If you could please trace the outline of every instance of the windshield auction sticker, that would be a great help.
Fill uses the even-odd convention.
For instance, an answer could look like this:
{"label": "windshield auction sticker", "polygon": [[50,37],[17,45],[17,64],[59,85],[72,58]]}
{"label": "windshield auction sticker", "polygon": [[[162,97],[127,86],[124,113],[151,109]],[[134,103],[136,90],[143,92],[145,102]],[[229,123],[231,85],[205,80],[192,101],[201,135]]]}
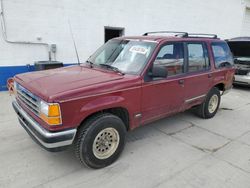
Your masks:
{"label": "windshield auction sticker", "polygon": [[140,46],[132,46],[129,51],[132,52],[143,54],[145,55],[148,51],[148,49],[144,47]]}

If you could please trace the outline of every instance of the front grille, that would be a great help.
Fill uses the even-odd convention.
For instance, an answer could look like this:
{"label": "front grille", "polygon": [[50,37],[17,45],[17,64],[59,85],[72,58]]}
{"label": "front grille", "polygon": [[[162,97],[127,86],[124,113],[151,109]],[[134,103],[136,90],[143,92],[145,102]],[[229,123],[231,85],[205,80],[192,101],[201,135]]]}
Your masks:
{"label": "front grille", "polygon": [[36,114],[39,114],[39,99],[29,91],[20,85],[17,85],[17,97],[32,111]]}
{"label": "front grille", "polygon": [[247,75],[249,71],[249,70],[236,69],[235,74],[238,75]]}

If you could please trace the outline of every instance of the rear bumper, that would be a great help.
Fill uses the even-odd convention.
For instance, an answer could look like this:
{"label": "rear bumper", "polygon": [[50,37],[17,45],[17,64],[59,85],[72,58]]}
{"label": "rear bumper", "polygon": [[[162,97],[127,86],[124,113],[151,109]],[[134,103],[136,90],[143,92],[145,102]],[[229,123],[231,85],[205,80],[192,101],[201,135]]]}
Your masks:
{"label": "rear bumper", "polygon": [[51,132],[45,129],[40,125],[22,109],[19,104],[15,101],[12,102],[13,107],[17,114],[20,123],[30,136],[40,145],[44,148],[49,151],[59,151],[72,144],[76,133],[76,129],[72,129],[58,132]]}
{"label": "rear bumper", "polygon": [[244,75],[235,75],[234,78],[234,84],[246,85],[250,85],[250,76]]}

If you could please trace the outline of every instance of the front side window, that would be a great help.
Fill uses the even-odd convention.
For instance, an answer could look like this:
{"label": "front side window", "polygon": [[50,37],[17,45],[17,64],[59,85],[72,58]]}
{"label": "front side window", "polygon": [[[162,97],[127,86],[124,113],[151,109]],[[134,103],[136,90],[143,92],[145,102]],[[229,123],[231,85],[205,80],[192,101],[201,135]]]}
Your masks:
{"label": "front side window", "polygon": [[154,63],[154,66],[160,66],[165,67],[168,73],[168,76],[174,76],[180,74],[182,74],[184,71],[184,47],[183,43],[179,42],[175,43],[169,44],[162,46],[162,47],[159,52]]}
{"label": "front side window", "polygon": [[214,56],[215,66],[217,68],[225,67],[229,66],[229,67],[233,65],[233,58],[230,50],[228,46],[225,42],[215,42],[217,43],[212,43],[212,48]]}
{"label": "front side window", "polygon": [[207,55],[207,51],[204,49],[204,45],[201,43],[189,43],[187,44],[188,52],[188,72],[193,72],[205,70],[210,67],[209,62]]}
{"label": "front side window", "polygon": [[114,67],[118,69],[124,73],[131,74],[139,74],[145,66],[153,52],[155,48],[157,43],[153,42],[144,41],[130,40],[119,40],[115,39],[106,43],[93,54],[88,60],[88,61],[93,63],[93,65],[96,65],[102,67],[102,65],[108,65]]}

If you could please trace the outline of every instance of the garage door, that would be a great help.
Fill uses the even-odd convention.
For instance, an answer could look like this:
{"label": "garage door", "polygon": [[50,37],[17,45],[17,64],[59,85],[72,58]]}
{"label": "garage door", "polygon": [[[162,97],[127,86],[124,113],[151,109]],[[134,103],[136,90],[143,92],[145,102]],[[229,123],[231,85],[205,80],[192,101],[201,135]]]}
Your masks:
{"label": "garage door", "polygon": [[245,14],[245,16],[242,29],[242,36],[250,36],[250,8],[247,8]]}

